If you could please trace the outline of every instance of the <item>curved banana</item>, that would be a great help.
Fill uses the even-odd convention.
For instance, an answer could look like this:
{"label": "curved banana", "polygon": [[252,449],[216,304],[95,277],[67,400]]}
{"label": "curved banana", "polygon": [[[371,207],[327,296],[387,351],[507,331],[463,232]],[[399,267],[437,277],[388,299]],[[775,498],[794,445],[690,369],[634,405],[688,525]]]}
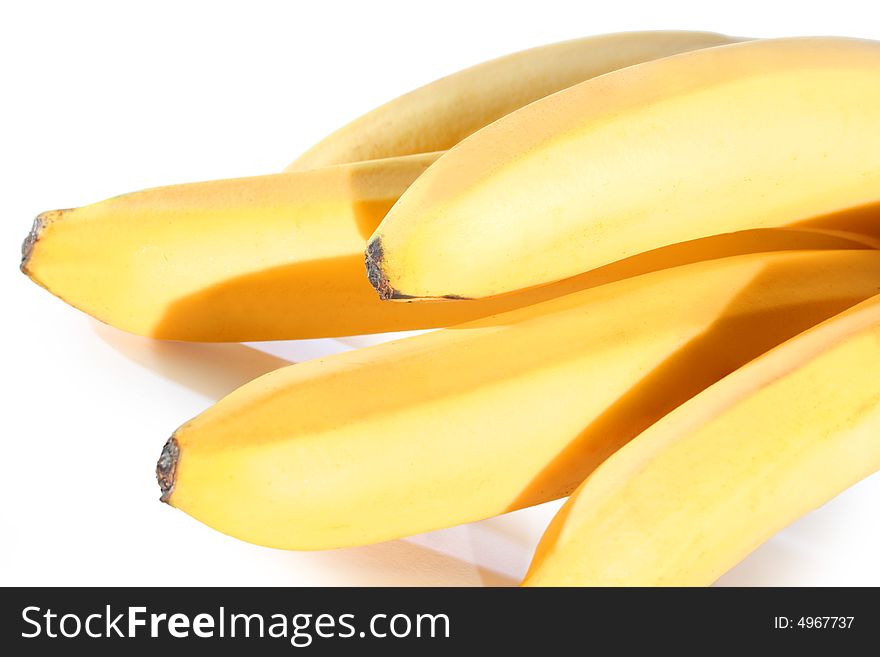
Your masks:
{"label": "curved banana", "polygon": [[880,43],[844,38],[794,38],[745,42],[686,53],[633,66],[576,85],[512,113],[462,141],[442,157],[412,185],[382,221],[365,252],[371,280],[383,298],[484,297],[562,279],[639,252],[708,235],[745,229],[787,226],[851,208],[880,203]]}
{"label": "curved banana", "polygon": [[781,341],[877,292],[880,252],[852,250],[755,254],[697,263],[630,278],[449,329],[283,368],[250,382],[178,429],[166,445],[157,469],[164,500],[217,530],[250,542],[287,549],[316,549],[368,544],[487,517],[564,496],[612,452],[686,399]]}
{"label": "curved banana", "polygon": [[669,31],[665,32],[639,32],[603,35],[556,43],[515,53],[474,66],[438,80],[391,101],[357,119],[325,138],[288,166],[287,170],[303,170],[336,164],[448,149],[465,137],[506,114],[533,101],[590,78],[633,64],[690,50],[732,43],[741,40],[723,35],[701,32]]}
{"label": "curved banana", "polygon": [[23,247],[22,272],[66,302],[107,323],[133,333],[157,338],[209,341],[247,341],[332,336],[394,329],[397,318],[415,317],[413,324],[431,323],[432,310],[390,313],[368,298],[375,295],[364,277],[362,255],[366,238],[403,191],[436,159],[435,153],[286,174],[280,174],[161,187],[123,195],[77,209],[52,211],[39,215]]}
{"label": "curved banana", "polygon": [[543,536],[524,584],[530,586],[578,585],[583,586],[709,585],[777,531],[880,468],[880,299],[879,295],[785,343],[705,390],[653,425],[602,464],[567,501]]}
{"label": "curved banana", "polygon": [[246,341],[326,337],[446,326],[501,312],[611,280],[690,259],[785,248],[858,248],[853,236],[791,231],[747,233],[734,238],[712,239],[695,249],[676,249],[640,257],[605,271],[521,293],[479,302],[462,301],[432,304],[390,304],[380,301],[364,275],[362,255],[366,239],[403,190],[436,159],[434,155],[420,155],[302,172],[163,187],[120,196],[82,208],[43,213],[25,244],[24,271],[35,281],[74,306],[107,323],[131,332],[158,338],[205,341]]}

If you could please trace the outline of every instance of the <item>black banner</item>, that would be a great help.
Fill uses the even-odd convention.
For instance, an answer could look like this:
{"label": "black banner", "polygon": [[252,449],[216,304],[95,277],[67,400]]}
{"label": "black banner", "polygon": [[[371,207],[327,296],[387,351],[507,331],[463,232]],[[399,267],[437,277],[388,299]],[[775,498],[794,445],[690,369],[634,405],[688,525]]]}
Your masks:
{"label": "black banner", "polygon": [[259,654],[348,654],[365,648],[391,654],[449,654],[450,650],[491,646],[494,651],[591,651],[608,645],[627,654],[647,644],[669,648],[792,648],[800,646],[842,648],[880,639],[880,607],[876,589],[291,589],[70,588],[66,589],[4,589],[2,609],[3,646],[15,648],[14,655],[37,649],[37,655],[66,647],[84,648],[91,654],[114,654],[136,644],[162,650],[162,654],[190,654],[193,648],[236,651],[256,649]]}

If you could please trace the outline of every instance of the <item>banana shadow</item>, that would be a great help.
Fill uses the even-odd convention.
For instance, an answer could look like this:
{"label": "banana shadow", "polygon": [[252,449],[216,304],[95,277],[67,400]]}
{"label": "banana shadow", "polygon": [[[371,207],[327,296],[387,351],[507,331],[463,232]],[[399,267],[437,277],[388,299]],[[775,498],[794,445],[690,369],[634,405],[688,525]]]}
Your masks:
{"label": "banana shadow", "polygon": [[[384,167],[360,166],[356,164],[347,166],[346,179],[357,229],[364,242],[364,246],[383,220],[391,208],[414,180],[432,164],[442,153],[419,153],[403,161],[386,162]],[[376,193],[378,189],[384,189],[386,195]]]}
{"label": "banana shadow", "polygon": [[291,362],[241,344],[213,344],[160,341],[127,333],[102,323],[95,321],[91,324],[97,336],[115,350],[133,362],[197,392],[213,400],[218,400],[242,385],[263,374],[291,364]]}
{"label": "banana shadow", "polygon": [[[865,249],[867,245],[853,237],[806,230],[774,229],[757,229],[709,237],[669,246],[628,258],[556,283],[486,299],[431,301],[412,303],[381,301],[366,278],[362,254],[313,260],[275,267],[230,279],[183,297],[170,305],[151,333],[156,338],[188,341],[233,342],[324,338],[445,327],[488,317],[610,282],[667,268],[710,259],[767,251],[801,249]],[[832,230],[827,225],[816,230]]]}
{"label": "banana shadow", "polygon": [[805,546],[785,540],[781,536],[776,535],[764,543],[735,567],[720,577],[712,586],[719,587],[749,587],[797,585],[796,573],[803,573],[805,557]]}
{"label": "banana shadow", "polygon": [[754,312],[757,300],[771,292],[781,279],[796,280],[813,277],[813,285],[826,279],[823,272],[805,272],[786,263],[778,263],[766,267],[746,285],[726,307],[718,320],[652,369],[578,435],[526,485],[507,510],[512,510],[568,495],[604,461],[620,448],[664,416],[709,386],[782,342],[880,292],[880,266],[876,284],[836,299],[769,307]]}
{"label": "banana shadow", "polygon": [[[511,587],[518,584],[518,579],[472,563],[461,558],[402,539],[373,545],[308,553],[308,567],[325,569],[331,572],[334,579],[342,579],[363,586],[426,586],[464,587],[484,586],[491,587]],[[302,554],[297,554],[292,558],[296,562],[301,560]]]}
{"label": "banana shadow", "polygon": [[[873,513],[874,506],[869,502],[855,502],[864,486],[863,482],[802,517],[766,542],[718,580],[715,586],[796,586],[803,582],[803,573],[820,568],[820,572],[827,573],[827,564],[832,557],[831,550],[836,547],[834,537],[847,536],[857,537],[858,533],[853,527],[867,513]],[[840,571],[832,572],[839,577]],[[864,499],[870,499],[870,494]],[[856,582],[851,585],[860,585]]]}
{"label": "banana shadow", "polygon": [[[397,199],[380,199],[378,200],[361,200],[352,202],[352,207],[357,228],[366,245],[366,241],[370,238],[391,208],[396,202]],[[363,187],[357,183],[357,179],[352,179],[351,184],[354,191],[353,198],[358,198],[364,194],[357,191]]]}
{"label": "banana shadow", "polygon": [[790,228],[801,230],[816,230],[831,231],[854,236],[858,239],[862,239],[873,248],[880,248],[880,202],[845,209],[837,212],[814,217],[790,224]]}

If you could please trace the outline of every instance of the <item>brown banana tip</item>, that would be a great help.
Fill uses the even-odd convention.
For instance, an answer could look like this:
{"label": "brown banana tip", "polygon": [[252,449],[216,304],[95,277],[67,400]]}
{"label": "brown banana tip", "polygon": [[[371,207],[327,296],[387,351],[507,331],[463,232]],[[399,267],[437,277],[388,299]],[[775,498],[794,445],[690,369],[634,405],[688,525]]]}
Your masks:
{"label": "brown banana tip", "polygon": [[23,273],[28,274],[27,267],[35,246],[38,241],[43,230],[47,222],[45,213],[37,216],[34,220],[31,228],[29,232],[22,243],[20,269]]}
{"label": "brown banana tip", "polygon": [[397,293],[390,285],[383,269],[383,262],[384,252],[381,239],[377,237],[370,241],[367,246],[365,253],[365,264],[369,281],[379,295],[380,299],[385,300],[398,298]]}
{"label": "brown banana tip", "polygon": [[160,501],[167,503],[172,495],[176,481],[177,468],[180,455],[180,448],[174,434],[166,441],[156,466],[156,477],[160,488],[161,494]]}

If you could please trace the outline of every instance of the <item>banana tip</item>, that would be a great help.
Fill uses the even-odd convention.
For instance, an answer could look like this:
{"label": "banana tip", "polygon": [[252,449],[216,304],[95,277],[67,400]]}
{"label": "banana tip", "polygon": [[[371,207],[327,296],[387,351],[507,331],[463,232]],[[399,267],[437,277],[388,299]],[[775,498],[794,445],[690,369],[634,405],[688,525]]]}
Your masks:
{"label": "banana tip", "polygon": [[27,267],[34,249],[47,222],[45,213],[37,216],[34,220],[31,229],[23,241],[21,249],[21,258],[20,269],[23,273],[28,274]]}
{"label": "banana tip", "polygon": [[[384,250],[380,237],[375,237],[368,243],[365,253],[365,264],[369,281],[378,294],[381,300],[411,300],[418,298],[415,296],[403,293],[391,286],[385,271]],[[466,297],[454,295],[446,295],[437,299],[466,299]]]}
{"label": "banana tip", "polygon": [[387,277],[383,269],[383,264],[384,252],[381,239],[377,237],[370,241],[367,246],[365,253],[365,262],[368,278],[371,284],[379,295],[380,299],[386,300],[401,298],[395,289],[390,285]]}
{"label": "banana tip", "polygon": [[173,492],[176,480],[177,466],[179,461],[180,451],[176,438],[173,434],[166,442],[163,448],[156,466],[156,476],[161,492],[160,501],[164,502],[168,502]]}

